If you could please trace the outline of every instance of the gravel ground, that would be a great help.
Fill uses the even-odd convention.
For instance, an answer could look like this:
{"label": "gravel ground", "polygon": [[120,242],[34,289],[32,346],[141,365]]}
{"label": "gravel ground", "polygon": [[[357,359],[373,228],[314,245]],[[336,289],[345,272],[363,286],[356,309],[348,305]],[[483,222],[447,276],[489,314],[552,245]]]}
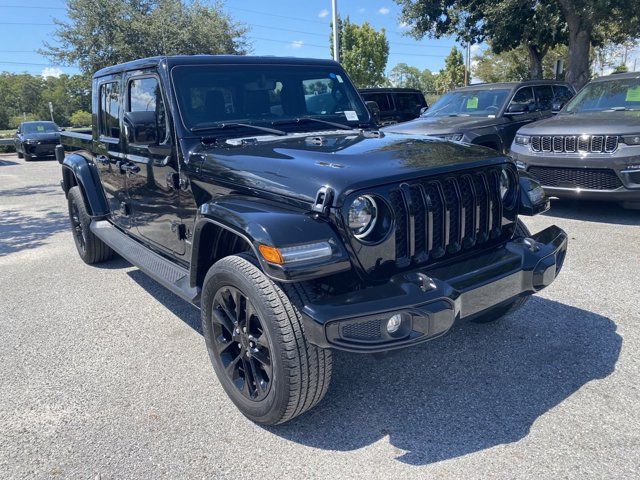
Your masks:
{"label": "gravel ground", "polygon": [[526,220],[533,232],[555,223],[570,233],[570,249],[562,274],[552,286],[532,299],[524,309],[492,325],[461,324],[445,337],[379,360],[364,356],[336,354],[333,382],[324,401],[314,410],[283,426],[264,429],[246,420],[227,399],[210,366],[200,331],[198,312],[120,259],[89,268],[79,260],[68,227],[65,199],[59,187],[59,167],[55,161],[24,162],[8,154],[0,158],[0,478],[400,478],[637,478],[640,474],[640,307],[640,214],[604,204],[555,203],[549,214]]}

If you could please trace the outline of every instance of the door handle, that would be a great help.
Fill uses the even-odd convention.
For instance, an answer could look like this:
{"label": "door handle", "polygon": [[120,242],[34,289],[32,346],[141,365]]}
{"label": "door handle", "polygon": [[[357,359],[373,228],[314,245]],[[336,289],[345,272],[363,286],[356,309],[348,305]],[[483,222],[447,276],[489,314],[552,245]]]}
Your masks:
{"label": "door handle", "polygon": [[109,157],[108,157],[105,155],[98,155],[96,158],[96,160],[100,163],[104,165],[108,165],[110,162]]}

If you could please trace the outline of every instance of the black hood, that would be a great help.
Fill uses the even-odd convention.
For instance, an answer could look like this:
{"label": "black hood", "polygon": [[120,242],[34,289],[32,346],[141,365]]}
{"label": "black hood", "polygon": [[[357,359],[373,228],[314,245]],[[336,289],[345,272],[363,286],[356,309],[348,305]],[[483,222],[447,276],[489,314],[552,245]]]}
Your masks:
{"label": "black hood", "polygon": [[376,137],[370,133],[354,132],[336,133],[294,134],[287,137],[259,137],[252,144],[231,146],[226,143],[220,146],[207,147],[199,144],[191,150],[190,161],[200,164],[202,176],[220,179],[230,184],[249,189],[257,189],[296,198],[310,203],[314,201],[318,189],[324,186],[332,187],[336,193],[335,205],[340,205],[343,196],[355,190],[453,170],[459,170],[485,164],[507,162],[507,158],[482,147],[469,146],[431,138],[389,133]]}
{"label": "black hood", "polygon": [[636,134],[640,133],[640,111],[610,111],[606,112],[579,113],[573,114],[562,114],[523,126],[518,133],[526,135],[578,135],[582,134],[609,135],[617,135]]}
{"label": "black hood", "polygon": [[435,116],[433,117],[422,117],[408,122],[392,125],[382,129],[387,132],[393,132],[413,134],[440,135],[463,133],[467,130],[486,127],[501,123],[500,119],[496,118],[486,117],[456,116]]}

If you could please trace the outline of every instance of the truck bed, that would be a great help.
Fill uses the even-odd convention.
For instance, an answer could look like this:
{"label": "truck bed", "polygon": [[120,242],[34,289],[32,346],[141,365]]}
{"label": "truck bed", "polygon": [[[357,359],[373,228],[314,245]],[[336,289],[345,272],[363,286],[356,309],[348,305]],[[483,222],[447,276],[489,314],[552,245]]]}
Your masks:
{"label": "truck bed", "polygon": [[60,141],[66,151],[72,151],[83,150],[92,151],[92,146],[93,138],[91,129],[85,129],[87,130],[69,131],[64,131],[60,132]]}

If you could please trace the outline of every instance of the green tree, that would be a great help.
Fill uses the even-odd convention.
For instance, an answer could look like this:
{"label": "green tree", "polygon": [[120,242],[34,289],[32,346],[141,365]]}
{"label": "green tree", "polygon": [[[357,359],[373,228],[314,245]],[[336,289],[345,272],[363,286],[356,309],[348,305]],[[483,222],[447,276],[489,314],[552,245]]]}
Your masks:
{"label": "green tree", "polygon": [[[523,46],[519,46],[515,48],[501,53],[495,53],[490,47],[474,58],[475,67],[473,69],[473,76],[485,82],[496,82],[519,81],[525,80],[530,78],[530,73],[525,60],[528,54],[527,49]],[[541,78],[553,78],[554,64],[557,59],[563,59],[566,66],[568,55],[568,50],[566,46],[562,45],[558,45],[549,51],[542,62],[542,73]]]}
{"label": "green tree", "polygon": [[246,36],[247,28],[223,12],[221,4],[205,5],[198,0],[187,2],[180,0],[67,0],[67,21],[55,20],[58,27],[53,36],[55,43],[46,42],[41,52],[54,62],[67,65],[77,65],[85,74],[90,74],[103,67],[139,58],[158,55],[191,54],[245,54],[248,47]]}
{"label": "green tree", "polygon": [[640,5],[638,0],[556,0],[560,7],[567,25],[568,35],[569,60],[567,68],[566,80],[572,83],[577,87],[581,87],[590,79],[590,55],[591,47],[600,45],[605,41],[619,44],[631,38],[637,38],[640,34],[640,19],[638,12]]}
{"label": "green tree", "polygon": [[76,127],[82,127],[91,126],[92,122],[92,117],[91,113],[83,110],[78,110],[72,114],[70,118],[70,122],[71,126]]}
{"label": "green tree", "polygon": [[502,53],[521,45],[526,47],[529,58],[529,78],[540,78],[542,74],[542,62],[547,51],[564,39],[565,31],[561,13],[555,0],[443,0],[439,2],[424,0],[396,0],[403,8],[403,19],[411,26],[411,34],[418,38],[429,36],[437,38],[447,35],[455,35],[459,41],[475,43],[489,40],[495,53]]}
{"label": "green tree", "polygon": [[410,66],[405,63],[398,63],[389,73],[389,81],[393,87],[421,89],[422,87],[422,73],[417,67]]}
{"label": "green tree", "polygon": [[445,67],[437,74],[435,81],[436,92],[441,94],[464,85],[465,69],[463,57],[461,51],[454,46],[449,54],[445,59]]}
{"label": "green tree", "polygon": [[[389,44],[387,40],[385,30],[377,31],[367,22],[360,25],[352,23],[348,17],[338,20],[340,62],[358,88],[362,88],[380,86],[385,84],[386,79],[384,74],[389,56]],[[332,56],[333,54],[333,33],[330,38]]]}

